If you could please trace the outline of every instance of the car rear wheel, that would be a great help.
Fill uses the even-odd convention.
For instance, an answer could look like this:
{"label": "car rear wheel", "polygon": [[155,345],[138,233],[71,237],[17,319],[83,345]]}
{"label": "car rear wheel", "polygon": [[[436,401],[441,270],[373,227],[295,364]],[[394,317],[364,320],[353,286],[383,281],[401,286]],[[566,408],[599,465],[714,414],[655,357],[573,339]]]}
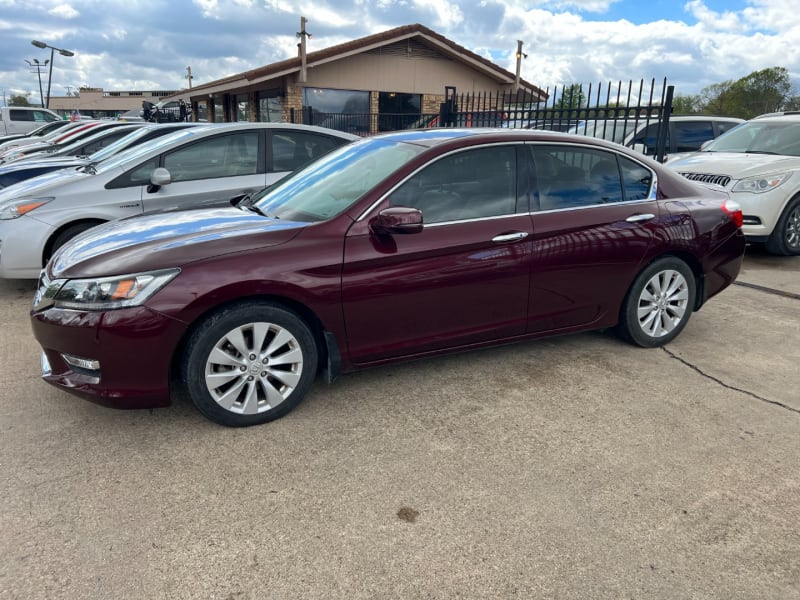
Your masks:
{"label": "car rear wheel", "polygon": [[630,288],[623,306],[619,328],[621,335],[630,342],[643,347],[655,347],[664,345],[677,337],[686,325],[693,310],[696,292],[695,279],[691,269],[682,260],[672,257],[665,257],[655,261],[640,273]]}
{"label": "car rear wheel", "polygon": [[312,385],[317,371],[318,353],[312,332],[302,319],[292,312],[274,304],[259,302],[251,302],[223,309],[207,318],[190,336],[182,367],[183,378],[189,396],[199,411],[209,419],[221,425],[237,427],[261,424],[284,416],[300,402]]}
{"label": "car rear wheel", "polygon": [[781,255],[800,255],[800,195],[791,200],[783,212],[776,225],[766,244],[766,249],[771,253]]}

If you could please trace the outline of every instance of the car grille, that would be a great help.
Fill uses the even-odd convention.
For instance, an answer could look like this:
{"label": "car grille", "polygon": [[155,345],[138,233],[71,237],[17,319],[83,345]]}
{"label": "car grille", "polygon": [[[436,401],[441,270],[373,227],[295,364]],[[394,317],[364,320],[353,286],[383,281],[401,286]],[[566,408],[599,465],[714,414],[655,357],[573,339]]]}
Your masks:
{"label": "car grille", "polygon": [[723,187],[727,186],[731,179],[731,176],[708,174],[685,172],[680,172],[679,174],[690,180],[718,185]]}

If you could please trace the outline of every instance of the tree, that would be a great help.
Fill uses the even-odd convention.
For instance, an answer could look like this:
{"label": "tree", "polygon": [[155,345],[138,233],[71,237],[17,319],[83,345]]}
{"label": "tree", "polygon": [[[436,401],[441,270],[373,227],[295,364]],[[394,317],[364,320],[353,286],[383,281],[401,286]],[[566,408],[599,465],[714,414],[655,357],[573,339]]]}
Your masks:
{"label": "tree", "polygon": [[577,109],[583,107],[586,102],[586,96],[580,84],[572,84],[564,87],[563,86],[561,95],[558,100],[554,105],[554,108],[563,110],[568,109]]}
{"label": "tree", "polygon": [[26,96],[22,95],[11,95],[8,101],[8,106],[31,106]]}
{"label": "tree", "polygon": [[739,117],[747,119],[766,113],[784,110],[795,101],[788,70],[782,67],[772,67],[751,73],[739,80],[713,84],[703,89],[700,94],[703,113]]}
{"label": "tree", "polygon": [[678,114],[699,114],[703,112],[703,103],[700,95],[685,95],[679,94],[674,96],[672,105],[673,113]]}

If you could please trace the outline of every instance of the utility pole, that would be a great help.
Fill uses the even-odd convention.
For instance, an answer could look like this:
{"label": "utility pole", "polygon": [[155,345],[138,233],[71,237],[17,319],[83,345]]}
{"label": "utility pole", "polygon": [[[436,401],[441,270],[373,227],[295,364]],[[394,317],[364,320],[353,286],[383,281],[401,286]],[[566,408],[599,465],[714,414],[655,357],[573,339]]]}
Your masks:
{"label": "utility pole", "polygon": [[185,77],[187,78],[188,82],[188,87],[190,91],[192,88],[192,80],[193,78],[192,73],[191,66],[187,66],[186,69],[187,73]]}
{"label": "utility pole", "polygon": [[306,63],[306,38],[311,39],[313,35],[306,31],[307,20],[305,17],[301,17],[301,30],[296,33],[296,37],[300,39],[300,43],[298,45],[301,62],[300,82],[306,82],[307,78]]}
{"label": "utility pole", "polygon": [[40,92],[40,96],[41,106],[45,107],[44,97],[42,85],[41,74],[41,69],[47,66],[50,61],[46,60],[41,64],[38,59],[29,60],[25,58],[25,61],[32,69],[35,68],[37,73]]}
{"label": "utility pole", "polygon": [[523,42],[520,40],[517,41],[516,64],[516,71],[514,87],[513,91],[517,93],[519,89],[520,82],[521,62],[523,57],[527,58],[527,55],[523,54],[522,50],[523,46]]}

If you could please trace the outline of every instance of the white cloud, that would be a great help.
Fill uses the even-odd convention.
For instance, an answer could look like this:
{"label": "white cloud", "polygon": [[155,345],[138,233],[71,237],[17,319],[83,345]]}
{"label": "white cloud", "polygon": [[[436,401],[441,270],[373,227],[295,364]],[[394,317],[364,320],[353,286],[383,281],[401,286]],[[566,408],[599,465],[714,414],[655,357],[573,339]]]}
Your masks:
{"label": "white cloud", "polygon": [[78,11],[70,5],[66,4],[61,4],[49,10],[48,13],[54,16],[57,16],[66,19],[75,19],[80,16],[80,12]]}

